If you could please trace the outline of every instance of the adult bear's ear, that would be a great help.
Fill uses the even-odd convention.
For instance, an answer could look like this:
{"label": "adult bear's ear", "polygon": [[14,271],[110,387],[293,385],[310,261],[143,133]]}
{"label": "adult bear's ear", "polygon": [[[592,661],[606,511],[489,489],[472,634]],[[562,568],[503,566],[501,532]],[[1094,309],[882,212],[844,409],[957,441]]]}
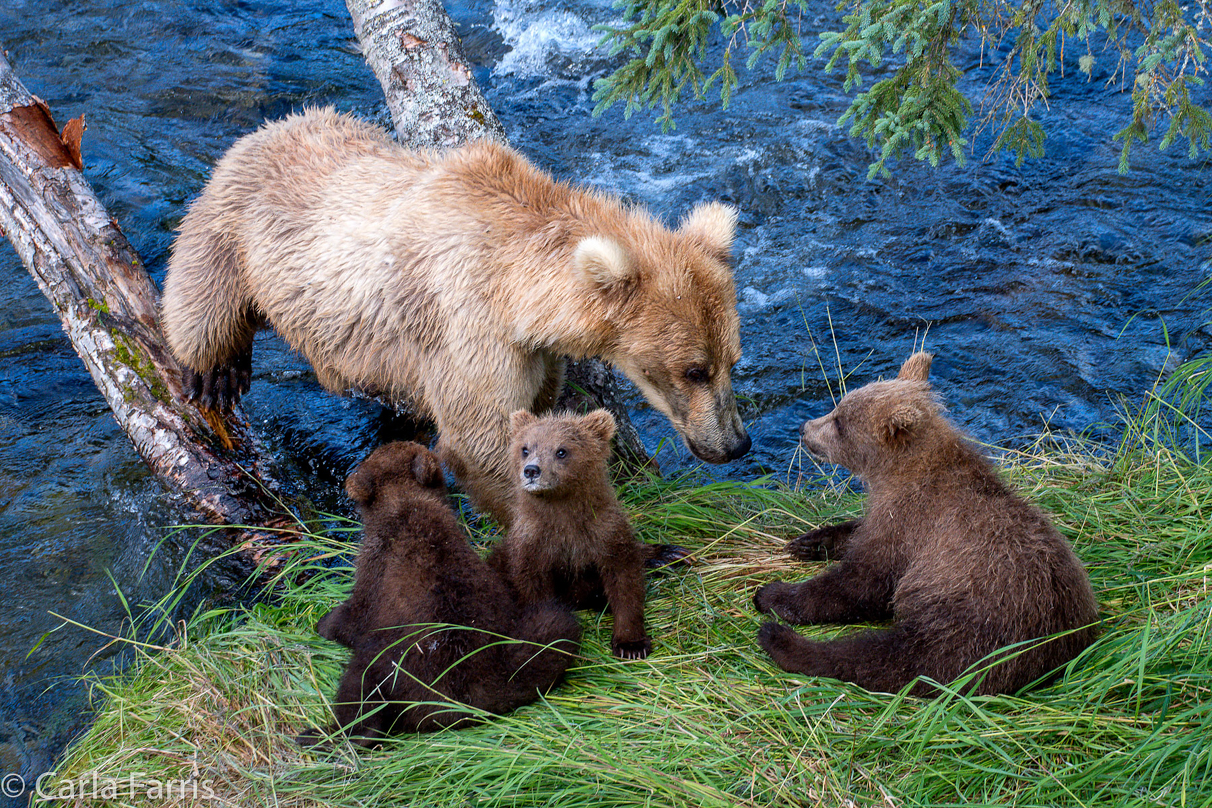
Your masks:
{"label": "adult bear's ear", "polygon": [[527,410],[517,410],[510,414],[510,431],[511,435],[516,435],[522,430],[537,420],[537,416]]}
{"label": "adult bear's ear", "polygon": [[586,429],[604,445],[608,446],[616,430],[616,423],[612,414],[603,408],[592,412],[582,417],[581,422]]}
{"label": "adult bear's ear", "polygon": [[680,232],[698,241],[706,250],[723,263],[729,263],[735,234],[738,214],[736,208],[717,202],[698,204],[682,221],[679,228]]}
{"label": "adult bear's ear", "polygon": [[639,280],[639,272],[627,251],[617,242],[605,236],[590,236],[583,239],[578,243],[573,256],[573,264],[576,271],[588,284],[602,290],[625,290],[630,288]]}
{"label": "adult bear's ear", "polygon": [[439,460],[432,452],[423,449],[414,456],[412,463],[412,473],[417,482],[424,487],[437,489],[441,490],[445,488],[445,481]]}
{"label": "adult bear's ear", "polygon": [[926,382],[928,378],[932,363],[933,355],[925,351],[912,354],[902,365],[896,378],[902,380]]}

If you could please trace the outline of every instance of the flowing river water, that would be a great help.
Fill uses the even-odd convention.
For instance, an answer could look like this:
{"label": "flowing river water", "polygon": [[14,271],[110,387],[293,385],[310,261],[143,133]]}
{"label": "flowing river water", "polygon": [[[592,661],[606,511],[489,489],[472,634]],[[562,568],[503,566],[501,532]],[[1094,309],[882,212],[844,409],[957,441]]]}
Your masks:
{"label": "flowing river water", "polygon": [[[1105,88],[1115,61],[1097,60],[1089,83],[1077,70],[1075,48],[1045,117],[1048,156],[1016,167],[1012,158],[977,154],[967,167],[900,164],[891,180],[866,181],[870,152],[835,125],[847,102],[840,76],[810,70],[780,85],[761,71],[745,74],[727,112],[712,103],[687,103],[678,111],[676,131],[662,133],[650,113],[592,115],[592,82],[617,63],[597,48],[593,25],[616,17],[609,3],[461,0],[451,7],[480,80],[515,146],[558,176],[622,194],[672,222],[698,201],[721,198],[741,208],[736,267],[744,355],[733,377],[755,450],[732,465],[705,469],[716,477],[795,476],[797,425],[828,410],[841,368],[859,381],[890,374],[922,340],[937,355],[933,376],[958,422],[982,440],[1013,446],[1049,428],[1114,439],[1120,399],[1135,402],[1176,364],[1206,351],[1212,338],[1202,284],[1212,272],[1212,179],[1207,160],[1138,145],[1130,174],[1117,174],[1118,147],[1110,139],[1128,113],[1128,98]],[[88,721],[89,693],[81,674],[105,675],[122,656],[102,635],[71,625],[53,632],[66,619],[105,633],[121,632],[128,604],[154,601],[172,586],[193,535],[168,530],[189,517],[144,469],[62,332],[59,322],[9,246],[0,249],[0,592],[0,769],[33,780]],[[385,121],[378,84],[361,60],[345,8],[339,0],[6,0],[0,7],[0,42],[26,86],[48,102],[59,121],[86,114],[85,173],[159,282],[177,221],[218,157],[238,136],[304,105],[327,104]],[[247,412],[314,502],[341,512],[341,479],[372,447],[391,435],[394,421],[373,403],[327,396],[303,362],[266,333],[258,339]],[[693,464],[667,423],[636,398],[635,419],[666,469]],[[835,13],[824,1],[804,21],[809,49]],[[974,88],[989,75],[974,47],[964,67]],[[193,597],[220,594],[231,582],[216,572]]]}

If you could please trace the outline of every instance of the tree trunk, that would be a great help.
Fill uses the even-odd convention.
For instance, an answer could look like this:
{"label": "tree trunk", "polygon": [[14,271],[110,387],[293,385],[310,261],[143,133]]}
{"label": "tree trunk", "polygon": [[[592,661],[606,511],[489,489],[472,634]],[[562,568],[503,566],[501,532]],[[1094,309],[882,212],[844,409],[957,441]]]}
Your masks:
{"label": "tree trunk", "polygon": [[[208,523],[281,527],[291,522],[275,499],[269,465],[241,415],[221,420],[181,402],[177,367],[160,330],[156,290],[141,261],[82,175],[79,148],[83,119],[70,122],[61,136],[45,104],[28,93],[0,52],[0,227],[62,320],[66,334],[140,456],[160,479]],[[240,529],[224,537],[247,550],[255,560],[265,548],[269,534]]]}
{"label": "tree trunk", "polygon": [[[345,0],[366,60],[382,85],[399,141],[412,148],[449,148],[481,137],[506,142],[504,129],[474,80],[452,23],[440,0]],[[565,389],[556,406],[582,412],[603,406],[612,412],[617,423],[616,452],[625,468],[655,467],[630,420],[615,374],[599,358],[568,362]]]}
{"label": "tree trunk", "polygon": [[489,138],[505,143],[505,130],[474,80],[453,25],[440,0],[345,0],[365,59],[381,83],[399,141],[413,148],[450,148],[478,138]]}

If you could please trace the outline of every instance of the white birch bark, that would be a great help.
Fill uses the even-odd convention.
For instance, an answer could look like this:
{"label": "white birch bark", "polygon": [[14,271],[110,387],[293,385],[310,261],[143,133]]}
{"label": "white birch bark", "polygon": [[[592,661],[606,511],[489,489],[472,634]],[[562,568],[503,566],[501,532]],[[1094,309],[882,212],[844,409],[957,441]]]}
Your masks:
{"label": "white birch bark", "polygon": [[[187,506],[209,523],[256,526],[286,524],[282,512],[270,495],[274,487],[267,462],[241,414],[220,421],[179,400],[179,373],[160,330],[156,290],[138,255],[95,195],[79,168],[79,144],[65,145],[45,105],[27,91],[0,50],[0,228],[61,319],[65,333],[139,455],[170,490],[179,493]],[[235,529],[225,537],[255,555],[264,549],[261,534]]]}

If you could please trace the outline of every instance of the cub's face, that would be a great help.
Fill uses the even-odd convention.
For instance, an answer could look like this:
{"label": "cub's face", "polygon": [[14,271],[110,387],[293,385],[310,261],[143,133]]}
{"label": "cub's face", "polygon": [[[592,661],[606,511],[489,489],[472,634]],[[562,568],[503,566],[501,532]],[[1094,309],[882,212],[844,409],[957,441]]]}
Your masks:
{"label": "cub's face", "polygon": [[882,392],[876,385],[886,385],[890,383],[877,382],[845,395],[835,409],[826,416],[805,422],[800,431],[800,440],[805,449],[819,460],[844,467],[861,476],[871,467],[881,448],[878,438],[879,427],[872,411],[873,400]]}
{"label": "cub's face", "polygon": [[736,210],[718,203],[696,207],[676,230],[627,241],[605,237],[587,238],[578,246],[575,261],[583,276],[604,300],[618,335],[606,358],[635,383],[649,402],[669,419],[693,454],[707,462],[722,463],[745,455],[752,443],[741,421],[731,383],[731,371],[741,356],[736,297],[729,259],[736,221]]}
{"label": "cub's face", "polygon": [[930,364],[930,354],[918,353],[908,359],[895,380],[873,382],[845,395],[834,410],[826,416],[805,422],[800,431],[801,444],[818,459],[847,468],[859,476],[867,474],[895,455],[910,447],[939,413],[938,401],[926,380]]}
{"label": "cub's face", "polygon": [[551,415],[540,418],[526,411],[514,412],[511,417],[511,448],[516,466],[516,481],[522,491],[531,495],[546,497],[573,496],[586,490],[586,486],[599,484],[604,475],[605,464],[615,426],[613,418],[608,412],[599,410],[586,416]]}

